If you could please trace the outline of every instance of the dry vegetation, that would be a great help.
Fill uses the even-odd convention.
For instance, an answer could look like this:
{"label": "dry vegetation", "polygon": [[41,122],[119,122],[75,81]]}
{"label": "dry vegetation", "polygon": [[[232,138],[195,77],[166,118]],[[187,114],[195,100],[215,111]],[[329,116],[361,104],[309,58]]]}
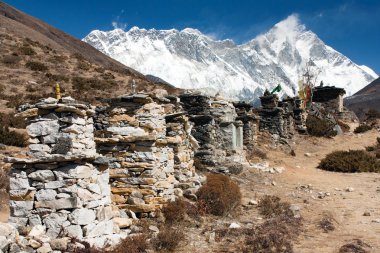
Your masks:
{"label": "dry vegetation", "polygon": [[318,137],[332,137],[336,135],[338,133],[332,128],[334,128],[334,124],[328,120],[326,119],[321,119],[312,115],[307,117],[306,124],[307,130],[310,135]]}
{"label": "dry vegetation", "polygon": [[197,195],[199,204],[205,208],[206,212],[215,215],[222,216],[226,215],[240,204],[241,198],[242,197],[238,185],[234,182],[228,176],[220,174],[208,174],[206,183],[198,190]]}
{"label": "dry vegetation", "polygon": [[351,150],[347,151],[335,151],[329,154],[323,159],[320,161],[319,168],[330,171],[351,173],[360,172],[380,172],[380,162],[374,157],[364,150]]}

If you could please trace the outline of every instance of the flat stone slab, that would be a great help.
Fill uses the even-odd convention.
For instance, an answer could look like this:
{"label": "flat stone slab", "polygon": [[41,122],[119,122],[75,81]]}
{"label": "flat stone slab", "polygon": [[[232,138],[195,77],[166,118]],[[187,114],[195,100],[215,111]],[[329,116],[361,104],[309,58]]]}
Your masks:
{"label": "flat stone slab", "polygon": [[48,155],[44,157],[36,158],[26,158],[8,157],[4,158],[4,162],[8,163],[23,164],[35,164],[41,163],[62,162],[70,161],[87,160],[93,160],[98,156],[96,155],[77,155],[71,156],[56,154],[52,154],[54,155]]}

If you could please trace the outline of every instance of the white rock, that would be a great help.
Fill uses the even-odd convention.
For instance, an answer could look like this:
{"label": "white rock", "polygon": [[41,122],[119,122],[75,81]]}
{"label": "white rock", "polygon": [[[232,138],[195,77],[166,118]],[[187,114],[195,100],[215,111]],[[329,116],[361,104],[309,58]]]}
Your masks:
{"label": "white rock", "polygon": [[11,215],[14,216],[21,216],[26,217],[30,212],[33,208],[33,201],[16,201],[11,200],[9,203],[11,211]]}
{"label": "white rock", "polygon": [[352,187],[348,187],[344,190],[346,190],[346,192],[353,192],[354,190],[354,188]]}
{"label": "white rock", "polygon": [[55,180],[55,176],[53,172],[50,170],[38,170],[34,172],[33,172],[28,175],[28,179],[29,178],[33,180],[45,182],[53,181]]}
{"label": "white rock", "polygon": [[39,201],[50,200],[54,200],[57,194],[58,193],[54,190],[50,189],[42,189],[38,191],[37,192],[35,196],[38,202]]}
{"label": "white rock", "polygon": [[60,127],[58,121],[56,120],[49,120],[45,121],[40,121],[29,124],[26,129],[27,129],[28,135],[32,137],[43,136],[53,134],[58,134],[59,128]]}
{"label": "white rock", "polygon": [[65,228],[66,235],[72,238],[82,239],[83,237],[83,232],[80,225],[71,225]]}
{"label": "white rock", "polygon": [[229,227],[230,229],[234,229],[241,228],[241,226],[239,224],[235,223],[231,223]]}
{"label": "white rock", "polygon": [[115,223],[111,220],[107,221],[102,221],[97,224],[90,224],[84,227],[84,230],[85,236],[90,238],[92,237],[96,237],[106,235],[111,235],[113,232],[114,224]]}
{"label": "white rock", "polygon": [[29,233],[28,236],[37,238],[46,233],[46,227],[41,225],[37,225],[33,227]]}
{"label": "white rock", "polygon": [[131,226],[133,222],[133,220],[129,218],[116,217],[111,220],[120,228],[126,228]]}
{"label": "white rock", "polygon": [[68,217],[71,223],[72,222],[74,224],[83,225],[87,225],[95,221],[96,216],[94,211],[89,209],[82,208],[80,209],[75,209]]}
{"label": "white rock", "polygon": [[37,253],[50,253],[52,252],[52,248],[51,248],[49,243],[44,243],[43,246],[37,249]]}

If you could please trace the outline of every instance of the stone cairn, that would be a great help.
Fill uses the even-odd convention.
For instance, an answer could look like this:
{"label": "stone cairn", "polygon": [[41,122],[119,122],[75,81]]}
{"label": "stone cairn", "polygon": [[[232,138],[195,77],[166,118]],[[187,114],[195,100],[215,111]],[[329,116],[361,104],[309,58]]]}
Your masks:
{"label": "stone cairn", "polygon": [[243,150],[243,121],[237,121],[237,115],[234,107],[232,103],[223,100],[219,98],[212,98],[208,96],[197,94],[183,94],[180,98],[184,108],[188,113],[190,121],[193,122],[194,126],[191,131],[191,135],[198,141],[199,147],[195,154],[195,164],[198,169],[204,170],[208,170],[226,173],[237,173],[241,171],[242,167],[242,163],[246,162]]}
{"label": "stone cairn", "polygon": [[32,252],[38,248],[39,252],[50,252],[55,238],[63,238],[65,247],[59,250],[67,251],[68,238],[74,238],[87,241],[98,246],[105,246],[107,240],[120,239],[120,235],[112,235],[116,232],[120,232],[113,219],[113,211],[111,203],[108,168],[99,166],[94,161],[96,154],[93,132],[93,117],[95,112],[93,107],[75,101],[67,97],[60,100],[47,98],[34,105],[24,107],[19,116],[28,118],[29,150],[27,158],[8,158],[7,162],[13,163],[10,174],[10,217],[9,222],[17,227],[32,227],[29,236],[40,240],[22,241],[12,245],[10,252],[17,252],[22,251],[21,244]]}
{"label": "stone cairn", "polygon": [[234,103],[235,109],[236,107],[236,112],[238,116],[235,120],[242,121],[243,123],[243,143],[245,147],[249,150],[252,150],[257,144],[257,138],[259,121],[259,117],[253,110],[252,106],[249,104],[245,102],[237,102],[239,103]]}
{"label": "stone cairn", "polygon": [[172,114],[173,106],[168,99],[161,98],[158,104],[154,101],[155,97],[145,94],[137,94],[107,100],[109,106],[97,108],[95,120],[97,151],[104,156],[96,162],[107,165],[110,169],[110,182],[112,194],[112,201],[119,209],[125,209],[142,217],[150,216],[167,201],[174,200],[176,196],[182,196],[185,189],[197,189],[200,185],[200,178],[195,173],[193,165],[193,149],[189,143],[190,127],[187,118],[182,113]]}
{"label": "stone cairn", "polygon": [[259,131],[266,131],[270,133],[275,141],[285,144],[287,144],[289,139],[291,139],[294,133],[293,110],[291,103],[285,101],[279,102],[278,96],[275,94],[263,95],[265,96],[260,97],[262,107],[258,111],[260,118]]}

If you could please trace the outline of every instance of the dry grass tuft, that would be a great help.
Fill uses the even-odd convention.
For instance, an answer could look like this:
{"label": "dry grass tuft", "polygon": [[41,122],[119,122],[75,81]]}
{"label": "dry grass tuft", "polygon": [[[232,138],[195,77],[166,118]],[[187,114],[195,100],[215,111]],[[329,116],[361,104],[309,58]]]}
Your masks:
{"label": "dry grass tuft", "polygon": [[240,204],[242,195],[241,194],[239,186],[233,181],[228,176],[220,174],[211,174],[213,173],[207,175],[207,180],[205,184],[197,191],[198,203],[200,207],[205,209],[207,213],[222,216],[226,215],[232,211],[236,207]]}
{"label": "dry grass tuft", "polygon": [[319,228],[320,228],[326,233],[330,232],[335,230],[335,226],[334,224],[335,220],[331,214],[326,214],[328,213],[324,214],[322,218],[319,222],[318,224]]}
{"label": "dry grass tuft", "polygon": [[111,252],[114,253],[139,253],[146,252],[148,245],[147,240],[147,236],[143,234],[142,234],[134,236],[130,236],[126,238],[115,247]]}
{"label": "dry grass tuft", "polygon": [[302,225],[302,219],[293,217],[286,214],[283,214],[267,221],[255,228],[253,234],[249,236],[247,236],[243,250],[243,252],[266,253],[270,252],[277,253],[294,253],[293,248],[292,241],[300,234]]}
{"label": "dry grass tuft", "polygon": [[371,252],[367,249],[371,247],[370,246],[359,239],[355,239],[350,242],[340,247],[339,252],[340,253],[367,253]]}
{"label": "dry grass tuft", "polygon": [[155,239],[154,237],[151,241],[152,243],[154,248],[159,251],[168,251],[173,252],[179,245],[179,244],[185,240],[185,236],[181,229],[177,229],[169,227],[170,226],[166,226],[162,228],[161,228]]}
{"label": "dry grass tuft", "polygon": [[271,218],[284,214],[291,212],[289,208],[290,208],[290,204],[287,202],[282,202],[280,198],[276,196],[266,195],[259,201],[258,207],[260,214],[267,218]]}

